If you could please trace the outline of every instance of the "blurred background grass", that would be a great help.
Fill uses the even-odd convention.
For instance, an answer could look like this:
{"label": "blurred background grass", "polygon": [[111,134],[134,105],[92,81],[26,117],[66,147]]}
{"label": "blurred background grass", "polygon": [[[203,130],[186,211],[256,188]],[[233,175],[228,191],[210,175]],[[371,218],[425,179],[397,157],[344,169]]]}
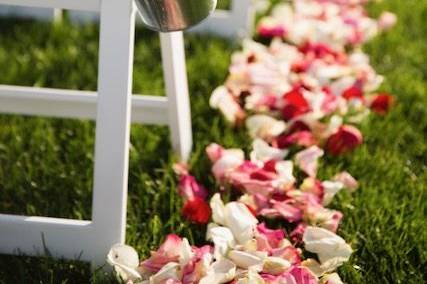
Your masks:
{"label": "blurred background grass", "polygon": [[[327,177],[341,169],[349,170],[361,181],[361,189],[351,196],[341,195],[332,206],[343,211],[345,217],[339,233],[356,249],[350,262],[339,270],[346,283],[427,283],[427,245],[426,198],[427,176],[427,41],[427,27],[424,22],[427,17],[427,2],[416,0],[390,0],[370,5],[369,9],[373,16],[386,9],[398,13],[399,23],[391,32],[380,36],[366,46],[364,50],[371,55],[373,66],[387,78],[382,89],[398,96],[398,104],[387,117],[371,116],[362,126],[366,143],[353,154],[337,159],[326,159],[320,175]],[[87,121],[0,115],[0,213],[36,215],[83,219],[90,219],[93,165],[94,123]],[[96,90],[98,39],[98,27],[94,25],[77,26],[66,21],[55,24],[13,19],[0,19],[0,84],[9,84],[90,90]],[[193,243],[200,244],[204,241],[203,228],[186,223],[180,216],[181,201],[176,193],[176,181],[171,169],[173,155],[170,150],[168,129],[164,127],[132,125],[131,139],[127,242],[138,249],[143,257],[158,246],[166,234],[173,232],[189,238]],[[197,177],[214,191],[214,183],[209,174],[209,164],[204,155],[204,147],[211,142],[217,142],[229,147],[234,146],[249,148],[249,140],[244,131],[230,128],[216,111],[211,110],[208,105],[209,93],[226,78],[231,52],[239,46],[219,38],[191,34],[186,36],[186,47],[195,145],[191,162]],[[98,283],[115,282],[110,276],[99,273],[92,275],[88,264],[77,261],[59,261],[48,258],[35,258],[2,255],[0,259],[0,283]],[[165,95],[157,34],[138,28],[136,37],[133,92],[159,95]]]}

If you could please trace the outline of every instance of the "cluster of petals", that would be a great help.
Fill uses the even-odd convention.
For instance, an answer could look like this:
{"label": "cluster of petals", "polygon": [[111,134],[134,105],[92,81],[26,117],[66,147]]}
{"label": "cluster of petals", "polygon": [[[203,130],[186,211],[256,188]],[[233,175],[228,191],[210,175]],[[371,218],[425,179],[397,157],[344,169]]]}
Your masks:
{"label": "cluster of petals", "polygon": [[206,200],[208,197],[208,192],[206,188],[202,185],[196,181],[195,177],[189,174],[187,170],[183,171],[178,171],[179,179],[178,190],[180,195],[183,199],[184,203],[182,210],[182,215],[186,217],[190,221],[194,223],[201,224],[205,224],[209,221],[211,214],[211,210]]}
{"label": "cluster of petals", "polygon": [[[342,212],[326,208],[336,194],[343,189],[354,191],[358,186],[357,182],[348,172],[341,172],[330,180],[322,181],[317,178],[318,161],[323,155],[323,150],[316,146],[312,146],[296,153],[292,160],[285,160],[286,151],[279,150],[271,147],[261,139],[254,141],[250,160],[245,160],[243,151],[239,149],[225,149],[217,144],[212,144],[207,147],[206,151],[213,164],[212,171],[217,181],[224,188],[231,187],[241,192],[239,201],[245,204],[255,215],[270,218],[279,218],[295,225],[314,225],[336,232],[342,217]],[[303,172],[305,177],[299,185],[294,175],[295,169]],[[297,226],[296,233],[300,228]]]}
{"label": "cluster of petals", "polygon": [[331,150],[331,154],[341,154],[352,150],[362,143],[362,135],[356,126],[371,110],[384,115],[393,104],[393,97],[385,93],[376,92],[383,80],[370,65],[368,57],[360,51],[355,51],[350,54],[335,52],[325,44],[308,44],[298,48],[275,38],[269,47],[249,40],[245,41],[243,51],[234,54],[229,76],[224,85],[214,89],[209,104],[223,113],[227,120],[234,124],[245,124],[251,136],[264,139],[279,148],[287,148],[292,145],[305,146],[317,145]]}
{"label": "cluster of petals", "polygon": [[[348,260],[352,252],[351,246],[334,233],[319,227],[307,226],[303,234],[303,247],[297,247],[291,243],[284,229],[271,229],[256,219],[246,205],[241,202],[235,201],[224,204],[219,194],[215,194],[210,201],[212,212],[212,222],[208,226],[206,238],[213,244],[200,247],[190,246],[188,240],[174,235],[168,235],[165,241],[157,251],[153,251],[148,259],[140,262],[137,252],[133,248],[126,245],[117,244],[111,248],[107,260],[114,268],[117,273],[126,283],[161,284],[188,284],[192,283],[209,284],[231,283],[236,284],[312,284],[323,283],[336,284],[343,283],[334,270]],[[303,259],[302,253],[303,249],[314,254],[316,258]]]}
{"label": "cluster of petals", "polygon": [[[369,57],[358,48],[354,48],[351,52],[346,52],[346,44],[335,44],[329,39],[323,40],[317,36],[313,38],[307,37],[298,41],[285,41],[279,37],[274,36],[269,46],[250,40],[244,40],[242,50],[234,53],[226,82],[214,90],[210,99],[211,107],[219,109],[230,123],[239,125],[245,123],[250,133],[263,139],[279,148],[286,148],[292,145],[304,146],[319,145],[335,155],[342,154],[352,150],[362,143],[362,135],[356,127],[371,110],[380,114],[386,113],[393,104],[393,97],[389,94],[377,92],[384,78],[377,74],[370,64]],[[347,5],[325,1],[301,1],[288,4],[279,4],[273,11],[284,9],[304,18],[304,13],[312,14],[316,9],[324,10],[331,5],[339,10],[354,9],[363,11],[363,7],[355,4]],[[295,18],[278,14],[277,18],[292,22]],[[345,30],[339,25],[329,30],[339,32]],[[263,129],[262,125],[271,126],[270,130]],[[303,27],[301,23],[296,23],[294,27]],[[392,17],[390,12],[383,17]],[[311,34],[307,31],[301,31],[302,34]],[[378,22],[364,16],[374,22],[377,27]],[[355,13],[354,18],[361,16]],[[315,23],[315,27],[319,28],[319,24]],[[309,8],[314,5],[319,8]],[[270,21],[268,16],[264,21]],[[257,132],[255,128],[262,128]]]}
{"label": "cluster of petals", "polygon": [[[118,276],[127,283],[160,284],[338,284],[342,283],[336,269],[351,258],[352,247],[336,234],[343,214],[328,207],[341,189],[352,192],[358,188],[358,182],[345,170],[326,180],[321,180],[317,175],[324,154],[339,155],[350,152],[363,142],[363,137],[357,126],[371,111],[383,115],[393,106],[393,96],[378,91],[383,79],[370,65],[369,58],[359,47],[378,33],[390,29],[396,22],[396,15],[385,11],[377,20],[368,16],[364,5],[370,0],[293,0],[280,3],[273,7],[271,14],[261,19],[257,27],[258,37],[270,42],[268,46],[251,40],[243,41],[243,49],[233,53],[227,81],[213,91],[210,100],[211,107],[218,109],[231,124],[239,126],[244,125],[253,142],[251,152],[247,154],[240,148],[228,149],[213,142],[206,149],[206,153],[212,164],[211,172],[220,188],[209,200],[209,191],[191,175],[186,165],[178,164],[174,168],[179,177],[178,191],[183,200],[182,214],[190,223],[207,224],[206,237],[207,244],[201,247],[191,246],[188,240],[173,234],[166,236],[164,243],[145,260],[140,261],[137,252],[131,247],[119,244],[112,247],[106,261],[114,267]],[[280,222],[270,222],[286,226],[271,228],[265,224],[272,218]],[[226,191],[231,199],[225,203],[220,195]]]}
{"label": "cluster of petals", "polygon": [[274,37],[280,37],[297,45],[299,45],[309,41],[329,44],[335,48],[343,48],[347,46],[357,46],[367,41],[382,31],[391,28],[396,22],[396,16],[389,12],[385,12],[380,16],[378,20],[368,17],[363,4],[369,1],[351,0],[295,0],[290,3],[282,3],[275,6],[271,14],[261,20],[256,30],[260,36],[269,38]]}

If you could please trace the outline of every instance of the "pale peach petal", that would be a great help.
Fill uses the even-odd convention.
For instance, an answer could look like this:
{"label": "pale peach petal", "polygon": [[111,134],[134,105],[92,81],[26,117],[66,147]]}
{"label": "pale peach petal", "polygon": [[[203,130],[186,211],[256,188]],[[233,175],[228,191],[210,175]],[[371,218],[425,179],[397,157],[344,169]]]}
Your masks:
{"label": "pale peach petal", "polygon": [[233,250],[229,252],[228,257],[230,260],[234,262],[237,266],[238,267],[245,269],[247,269],[252,266],[261,264],[263,260],[262,258],[254,254],[249,253],[244,251],[234,250]]}
{"label": "pale peach petal", "polygon": [[352,175],[345,171],[334,176],[332,180],[340,182],[345,186],[343,187],[351,192],[354,192],[359,186],[358,182],[357,181]]}
{"label": "pale peach petal", "polygon": [[219,109],[228,121],[234,124],[235,123],[244,116],[244,112],[240,105],[236,101],[232,94],[228,90],[225,86],[221,86],[214,90],[211,96],[210,101],[210,105],[212,108]]}
{"label": "pale peach petal", "polygon": [[281,160],[287,155],[288,151],[279,149],[269,146],[269,144],[263,140],[261,139],[255,139],[252,145],[254,150],[250,153],[251,161],[255,163],[261,163],[266,162],[272,160],[280,161]]}
{"label": "pale peach petal", "polygon": [[331,273],[333,274],[328,274],[322,277],[321,282],[319,283],[324,284],[344,284],[341,279],[337,273]]}
{"label": "pale peach petal", "polygon": [[286,125],[284,121],[280,121],[270,116],[266,115],[253,115],[246,120],[246,126],[252,138],[260,138],[266,140],[268,140],[281,134],[286,129]]}
{"label": "pale peach petal", "polygon": [[291,263],[283,258],[270,256],[271,257],[267,257],[264,261],[263,268],[263,272],[273,275],[279,275],[283,273],[288,270],[291,266]]}

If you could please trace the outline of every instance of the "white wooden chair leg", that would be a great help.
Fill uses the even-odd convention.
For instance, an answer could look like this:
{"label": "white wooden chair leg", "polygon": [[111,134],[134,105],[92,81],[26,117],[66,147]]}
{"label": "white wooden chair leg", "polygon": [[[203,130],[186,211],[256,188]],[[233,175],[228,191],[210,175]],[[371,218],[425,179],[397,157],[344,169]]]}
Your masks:
{"label": "white wooden chair leg", "polygon": [[94,229],[93,238],[94,252],[93,259],[96,264],[105,264],[106,253],[113,244],[125,242],[129,149],[132,83],[135,13],[134,5],[132,0],[101,0],[100,45],[98,85],[99,99],[98,98],[94,182],[93,205],[92,221]]}
{"label": "white wooden chair leg", "polygon": [[236,30],[236,36],[243,37],[250,36],[252,32],[255,20],[255,16],[256,12],[253,4],[253,0],[233,0],[231,9],[232,13],[232,18],[235,23],[234,25]]}
{"label": "white wooden chair leg", "polygon": [[192,147],[192,137],[191,114],[185,58],[184,41],[182,32],[173,32],[171,33],[160,33],[162,55],[164,78],[169,108],[169,120],[170,134],[173,148],[182,161],[187,161],[190,155]]}
{"label": "white wooden chair leg", "polygon": [[54,22],[61,22],[63,18],[63,12],[65,12],[61,9],[55,8],[57,9],[53,9],[53,18]]}
{"label": "white wooden chair leg", "polygon": [[[0,252],[14,254],[17,248],[30,255],[37,255],[43,251],[42,234],[53,256],[73,259],[81,254],[81,260],[92,261],[94,265],[104,265],[107,252],[113,244],[125,242],[130,125],[132,100],[134,109],[134,121],[162,124],[168,121],[171,131],[172,145],[183,161],[189,158],[192,145],[191,119],[185,60],[183,34],[179,32],[161,35],[163,64],[166,87],[167,98],[144,96],[132,98],[132,78],[135,23],[135,9],[133,0],[69,0],[0,0],[0,4],[10,4],[34,7],[79,10],[90,12],[100,12],[100,43],[98,77],[98,92],[89,92],[8,86],[0,85],[0,111],[36,115],[51,115],[63,117],[96,118],[97,127],[96,131],[94,181],[92,209],[92,221],[86,221],[30,216],[14,216],[0,213]],[[158,115],[163,110],[164,116]],[[46,108],[47,103],[51,108]]]}

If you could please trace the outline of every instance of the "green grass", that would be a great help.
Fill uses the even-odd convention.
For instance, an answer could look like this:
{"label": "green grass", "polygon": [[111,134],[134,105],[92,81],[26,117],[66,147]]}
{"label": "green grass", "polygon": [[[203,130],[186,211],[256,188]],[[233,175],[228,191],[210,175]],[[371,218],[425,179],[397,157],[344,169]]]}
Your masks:
{"label": "green grass", "polygon": [[[378,38],[365,47],[378,71],[387,77],[382,89],[398,96],[398,104],[387,117],[372,116],[361,126],[367,142],[353,154],[338,159],[327,158],[320,174],[327,176],[341,169],[350,170],[361,182],[361,189],[351,196],[341,195],[332,206],[344,212],[345,217],[339,233],[356,249],[351,261],[339,270],[346,283],[427,283],[427,220],[426,216],[427,158],[427,69],[425,57],[427,53],[427,27],[424,20],[427,16],[427,2],[416,0],[389,0],[369,7],[374,15],[387,8],[399,15],[399,24],[393,31]],[[94,135],[94,122],[0,115],[0,213],[39,215],[83,219],[90,218]],[[92,90],[96,87],[97,66],[98,30],[96,26],[73,26],[67,23],[54,25],[26,21],[0,20],[0,83]],[[203,229],[185,222],[179,214],[181,202],[176,193],[176,182],[171,167],[173,156],[169,149],[167,128],[161,127],[133,125],[131,141],[127,242],[144,255],[157,247],[167,233],[175,232],[187,237],[196,244],[204,242]],[[204,146],[213,141],[229,146],[242,146],[247,149],[249,141],[244,131],[229,128],[217,112],[210,110],[207,103],[211,90],[224,81],[231,52],[239,47],[223,40],[191,35],[186,38],[186,44],[195,146],[191,161],[197,177],[213,189],[214,182],[209,173],[209,164],[204,155]],[[92,276],[89,265],[78,261],[58,261],[47,258],[0,256],[0,283],[98,283],[115,282],[112,278],[98,273]],[[157,36],[150,32],[138,30],[135,51],[134,91],[163,95],[163,84]]]}

